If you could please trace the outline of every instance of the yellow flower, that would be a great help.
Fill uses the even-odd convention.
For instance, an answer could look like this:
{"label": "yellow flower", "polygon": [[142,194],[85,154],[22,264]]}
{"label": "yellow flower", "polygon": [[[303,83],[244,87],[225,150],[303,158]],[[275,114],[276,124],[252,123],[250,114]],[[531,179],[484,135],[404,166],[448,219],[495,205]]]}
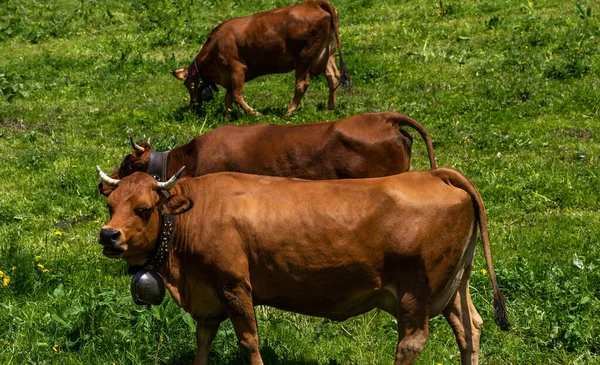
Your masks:
{"label": "yellow flower", "polygon": [[60,230],[56,230],[54,233],[55,236],[62,236],[62,232]]}
{"label": "yellow flower", "polygon": [[0,269],[0,278],[4,276],[4,274]]}
{"label": "yellow flower", "polygon": [[17,268],[14,266],[10,269],[13,271],[16,271]]}
{"label": "yellow flower", "polygon": [[51,271],[47,269],[43,269],[42,271],[43,273],[47,273]]}
{"label": "yellow flower", "polygon": [[44,269],[44,266],[42,264],[38,263],[37,266],[38,267],[41,269]]}
{"label": "yellow flower", "polygon": [[58,344],[55,344],[52,346],[52,350],[56,352],[58,352]]}
{"label": "yellow flower", "polygon": [[486,275],[487,273],[488,272],[484,269],[481,269],[480,271],[482,275]]}
{"label": "yellow flower", "polygon": [[42,257],[38,255],[39,256],[35,256],[35,259],[40,260]]}
{"label": "yellow flower", "polygon": [[10,282],[11,278],[7,276],[3,276],[3,286],[6,287],[7,287]]}

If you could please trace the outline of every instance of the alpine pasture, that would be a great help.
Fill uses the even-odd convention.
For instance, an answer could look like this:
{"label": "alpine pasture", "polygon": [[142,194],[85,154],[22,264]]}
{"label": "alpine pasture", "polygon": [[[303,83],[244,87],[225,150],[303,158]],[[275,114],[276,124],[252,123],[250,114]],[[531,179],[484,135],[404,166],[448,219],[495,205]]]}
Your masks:
{"label": "alpine pasture", "polygon": [[[481,253],[477,253],[470,287],[474,302],[483,319],[481,364],[600,364],[600,6],[596,1],[463,0],[452,1],[333,0],[339,14],[343,55],[355,88],[351,92],[339,89],[336,110],[326,111],[327,83],[323,77],[313,79],[299,109],[288,117],[283,116],[293,95],[294,74],[264,76],[245,84],[245,99],[263,115],[251,117],[235,105],[230,118],[223,117],[223,89],[201,109],[190,109],[186,88],[169,73],[190,63],[213,27],[227,19],[290,4],[294,1],[206,0],[61,0],[55,1],[7,0],[0,2],[0,332],[0,364],[191,364],[196,349],[194,321],[168,297],[161,306],[148,309],[134,304],[129,293],[130,278],[124,261],[104,258],[95,236],[108,217],[105,198],[97,191],[96,164],[111,173],[130,150],[128,132],[139,142],[151,136],[154,149],[162,151],[224,124],[295,123],[338,119],[367,111],[398,111],[421,122],[433,138],[438,165],[456,167],[474,182],[486,203],[496,275],[507,300],[511,331],[502,333],[493,322],[492,292]],[[376,310],[340,323],[258,306],[257,310],[262,356],[267,364],[392,364],[397,339],[397,326],[391,316]],[[430,320],[431,336],[417,364],[459,364],[461,359],[452,333],[443,316]],[[237,364],[246,362],[230,323],[225,322],[214,341],[210,357],[214,364]],[[415,132],[407,129],[414,137],[412,170],[429,167],[424,144]]]}

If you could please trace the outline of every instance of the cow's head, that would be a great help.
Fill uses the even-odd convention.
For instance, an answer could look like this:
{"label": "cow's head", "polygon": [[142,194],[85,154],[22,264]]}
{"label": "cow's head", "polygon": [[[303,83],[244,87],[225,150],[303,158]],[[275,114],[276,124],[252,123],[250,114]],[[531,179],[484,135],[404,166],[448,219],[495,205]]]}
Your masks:
{"label": "cow's head", "polygon": [[[122,258],[132,266],[142,266],[152,258],[160,232],[160,214],[180,214],[190,209],[194,205],[191,200],[177,193],[175,187],[178,178],[184,168],[183,167],[166,182],[159,182],[147,173],[135,172],[121,180],[114,179],[108,176],[97,166],[97,171],[103,183],[116,189],[108,197],[107,205],[110,215],[110,221],[100,230],[98,241],[103,247],[103,255],[112,258]],[[166,199],[160,190],[168,190],[171,195]]]}
{"label": "cow's head", "polygon": [[200,73],[196,66],[194,61],[190,66],[173,71],[170,73],[176,78],[183,81],[189,93],[190,99],[190,105],[196,103],[201,106],[205,101],[209,101],[213,99],[212,90],[216,91],[218,90],[215,84],[213,83],[204,82],[200,76]]}
{"label": "cow's head", "polygon": [[[114,179],[120,179],[130,175],[134,172],[139,171],[146,171],[150,160],[150,154],[152,151],[149,138],[146,142],[141,142],[138,146],[130,135],[130,142],[134,151],[125,157],[120,166],[110,177]],[[108,197],[115,188],[101,182],[100,181],[98,188],[101,194]]]}

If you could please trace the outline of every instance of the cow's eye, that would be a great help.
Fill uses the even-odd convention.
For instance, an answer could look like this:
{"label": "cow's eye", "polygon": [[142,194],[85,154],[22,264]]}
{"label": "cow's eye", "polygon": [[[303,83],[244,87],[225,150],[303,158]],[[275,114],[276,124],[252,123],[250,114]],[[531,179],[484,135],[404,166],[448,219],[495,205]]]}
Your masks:
{"label": "cow's eye", "polygon": [[152,211],[153,209],[153,207],[152,206],[148,206],[146,207],[137,208],[133,211],[138,215],[146,215]]}

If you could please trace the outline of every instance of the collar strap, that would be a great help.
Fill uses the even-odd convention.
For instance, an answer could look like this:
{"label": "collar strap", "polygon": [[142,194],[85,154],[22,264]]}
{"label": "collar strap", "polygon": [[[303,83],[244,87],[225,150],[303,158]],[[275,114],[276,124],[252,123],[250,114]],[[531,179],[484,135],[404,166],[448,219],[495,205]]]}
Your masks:
{"label": "collar strap", "polygon": [[158,240],[153,257],[145,266],[146,269],[152,269],[156,270],[165,263],[169,255],[169,249],[172,245],[174,228],[174,215],[161,215],[161,229]]}
{"label": "collar strap", "polygon": [[168,160],[169,150],[164,152],[151,152],[148,165],[145,172],[149,174],[159,181],[164,182],[168,180],[167,172],[168,164]]}

